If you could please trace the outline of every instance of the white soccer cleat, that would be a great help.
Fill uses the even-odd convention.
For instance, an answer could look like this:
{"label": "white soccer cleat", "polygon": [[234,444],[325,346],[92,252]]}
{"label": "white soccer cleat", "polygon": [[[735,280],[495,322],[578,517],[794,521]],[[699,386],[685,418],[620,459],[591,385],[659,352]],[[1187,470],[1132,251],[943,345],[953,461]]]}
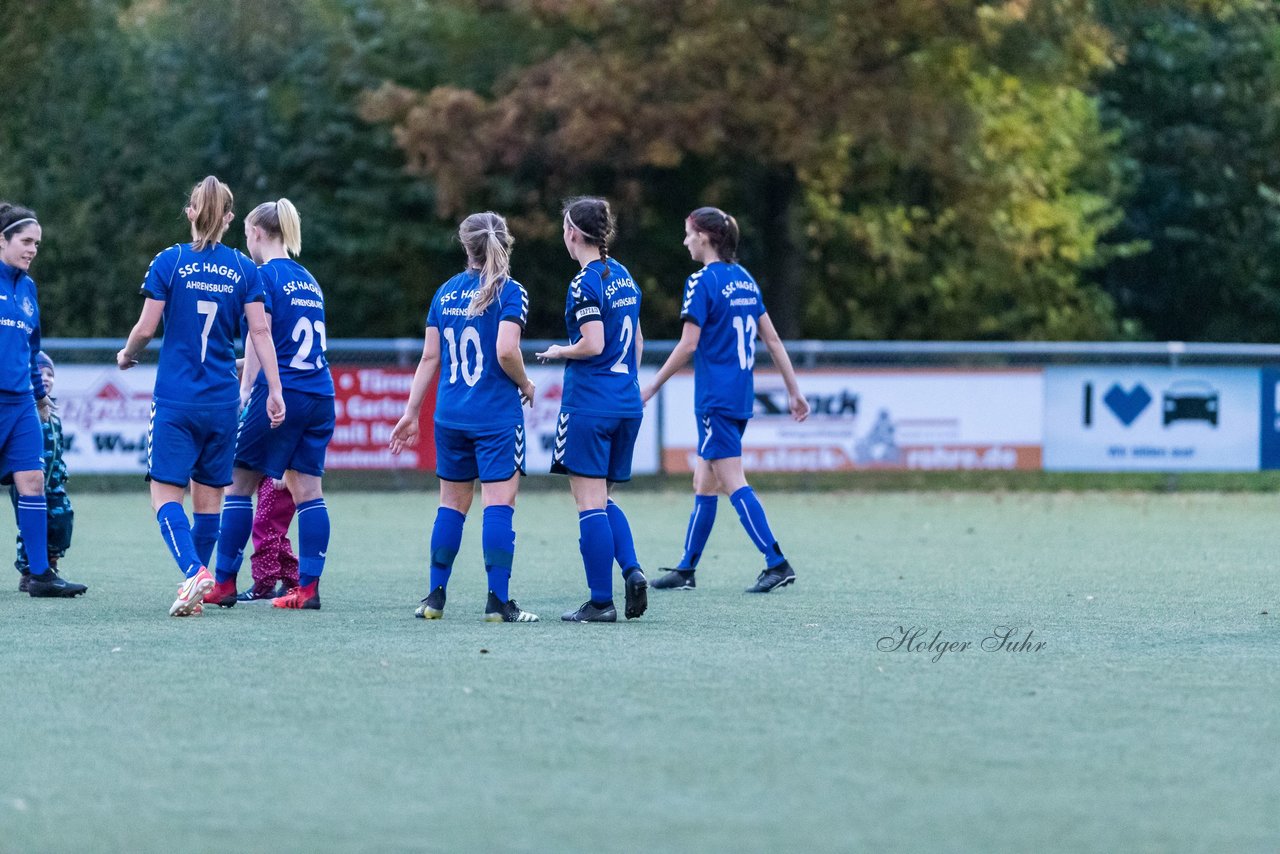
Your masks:
{"label": "white soccer cleat", "polygon": [[203,612],[202,605],[204,595],[212,589],[215,583],[214,577],[206,567],[202,567],[197,574],[185,580],[178,589],[178,596],[169,610],[169,616],[190,616]]}

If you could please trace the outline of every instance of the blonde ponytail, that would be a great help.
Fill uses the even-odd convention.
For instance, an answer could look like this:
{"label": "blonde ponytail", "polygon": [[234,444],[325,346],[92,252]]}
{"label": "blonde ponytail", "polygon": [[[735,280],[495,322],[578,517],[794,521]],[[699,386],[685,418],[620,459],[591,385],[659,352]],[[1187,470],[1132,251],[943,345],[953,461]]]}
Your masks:
{"label": "blonde ponytail", "polygon": [[301,232],[300,215],[291,201],[282,197],[276,201],[263,203],[254,208],[245,219],[248,224],[263,229],[268,235],[280,239],[291,256],[299,256],[301,248]]}
{"label": "blonde ponytail", "polygon": [[203,251],[218,243],[227,229],[226,215],[232,211],[233,196],[229,187],[214,176],[207,176],[192,189],[188,205],[195,214],[191,218],[192,244],[195,251]]}
{"label": "blonde ponytail", "polygon": [[471,265],[480,267],[480,284],[468,307],[468,316],[474,317],[483,314],[496,299],[506,281],[510,278],[510,257],[513,240],[508,231],[505,219],[492,211],[469,215],[459,227],[459,238],[467,252]]}

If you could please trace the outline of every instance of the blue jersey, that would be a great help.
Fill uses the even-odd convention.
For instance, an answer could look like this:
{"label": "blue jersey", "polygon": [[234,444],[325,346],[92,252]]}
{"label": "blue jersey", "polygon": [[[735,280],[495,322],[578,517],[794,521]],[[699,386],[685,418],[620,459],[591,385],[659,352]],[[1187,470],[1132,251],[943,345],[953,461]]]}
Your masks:
{"label": "blue jersey", "polygon": [[259,274],[253,262],[237,250],[218,244],[198,252],[189,244],[179,244],[160,252],[152,262],[141,289],[144,295],[163,302],[164,335],[154,392],[156,402],[187,408],[239,405],[235,344],[245,303],[264,299]]}
{"label": "blue jersey", "polygon": [[475,317],[468,316],[468,306],[481,281],[478,271],[470,270],[454,276],[438,289],[432,301],[425,326],[438,328],[441,339],[441,359],[434,419],[438,425],[462,430],[497,429],[523,423],[519,389],[501,368],[497,358],[497,339],[500,321],[511,321],[524,327],[527,320],[528,299],[525,287],[509,278],[483,313]]}
{"label": "blue jersey", "polygon": [[[317,282],[303,266],[291,259],[272,259],[259,268],[264,292],[265,306],[272,319],[272,331],[282,388],[319,396],[334,397],[334,386],[326,355],[327,347],[323,293]],[[266,386],[265,374],[260,372],[256,380],[257,385]]]}
{"label": "blue jersey", "polygon": [[635,343],[639,322],[641,294],[629,271],[619,261],[609,258],[607,276],[602,262],[593,261],[581,270],[570,284],[566,302],[565,320],[571,344],[581,340],[581,323],[602,320],[604,327],[604,348],[598,356],[588,359],[569,359],[565,369],[562,403],[562,411],[608,417],[641,417],[643,413],[639,387]]}
{"label": "blue jersey", "polygon": [[11,402],[22,399],[32,401],[45,397],[44,388],[35,359],[40,347],[40,321],[35,282],[24,271],[0,262],[0,402]]}
{"label": "blue jersey", "polygon": [[759,289],[751,274],[738,264],[716,261],[691,275],[687,280],[681,315],[683,320],[694,323],[702,329],[695,355],[695,413],[700,414],[715,412],[739,419],[750,419],[753,411],[753,374],[758,318],[766,312]]}

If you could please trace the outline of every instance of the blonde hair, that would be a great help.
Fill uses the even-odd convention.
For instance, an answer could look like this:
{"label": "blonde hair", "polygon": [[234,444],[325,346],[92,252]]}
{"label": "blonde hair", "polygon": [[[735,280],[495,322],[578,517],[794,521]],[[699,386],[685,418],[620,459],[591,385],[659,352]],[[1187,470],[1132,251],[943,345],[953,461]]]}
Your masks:
{"label": "blonde hair", "polygon": [[513,240],[508,231],[507,223],[501,215],[492,212],[470,214],[459,226],[458,236],[466,251],[471,265],[480,267],[480,285],[468,308],[468,316],[474,317],[483,313],[496,298],[503,285],[510,277],[510,256]]}
{"label": "blonde hair", "polygon": [[301,234],[300,215],[291,201],[286,198],[281,198],[276,201],[263,203],[254,208],[246,218],[247,224],[261,228],[269,234],[282,240],[288,253],[296,258],[301,252]]}
{"label": "blonde hair", "polygon": [[192,189],[188,205],[194,212],[191,222],[193,248],[197,251],[202,251],[219,242],[228,225],[224,218],[232,211],[233,196],[229,187],[214,176],[207,176]]}

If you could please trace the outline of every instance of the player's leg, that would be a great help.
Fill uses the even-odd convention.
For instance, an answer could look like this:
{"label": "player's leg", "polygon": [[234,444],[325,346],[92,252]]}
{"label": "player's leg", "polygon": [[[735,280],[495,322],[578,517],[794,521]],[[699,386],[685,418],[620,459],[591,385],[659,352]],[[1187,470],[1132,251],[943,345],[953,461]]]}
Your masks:
{"label": "player's leg", "polygon": [[[14,565],[20,576],[18,591],[27,594],[30,575],[30,568],[22,538],[20,527],[16,537],[16,552]],[[9,487],[9,493],[15,516],[15,524],[18,524],[18,493],[16,487],[11,483]]]}
{"label": "player's leg", "polygon": [[0,407],[0,436],[4,437],[0,447],[0,470],[11,472],[17,494],[17,524],[27,555],[29,574],[27,592],[29,596],[39,598],[69,598],[82,594],[88,589],[84,586],[67,581],[51,570],[48,561],[47,505],[42,454],[44,445],[43,432],[34,406],[28,401],[24,404],[11,404]]}
{"label": "player's leg", "polygon": [[608,494],[606,509],[614,542],[614,557],[622,573],[625,593],[625,615],[627,619],[639,618],[647,608],[648,582],[637,558],[631,526],[623,510],[612,498],[613,486],[630,480],[635,441],[638,436],[641,418],[619,419],[612,433],[607,484]]}
{"label": "player's leg", "polygon": [[524,439],[523,425],[477,435],[475,449],[481,484],[483,510],[482,544],[488,587],[485,614],[486,622],[538,622],[537,615],[522,610],[509,594],[509,585],[514,556],[516,538],[513,526],[514,508],[520,479],[523,475]]}
{"label": "player's leg", "polygon": [[694,505],[687,528],[683,554],[676,567],[664,568],[665,574],[653,582],[652,586],[657,589],[687,590],[696,588],[695,572],[714,524],[717,512],[719,484],[709,461],[698,457],[693,477]]}
{"label": "player's leg", "polygon": [[466,431],[436,425],[435,433],[436,453],[436,472],[440,487],[440,502],[433,525],[430,543],[428,592],[414,615],[423,619],[440,619],[443,615],[447,587],[456,557],[461,545],[464,525],[473,499],[475,481],[479,476],[474,443]]}
{"label": "player's leg", "polygon": [[563,613],[562,620],[577,622],[615,622],[618,616],[612,600],[612,565],[614,561],[614,540],[606,508],[608,497],[607,480],[611,433],[615,419],[605,419],[563,411],[559,414],[551,472],[570,475],[570,487],[577,506],[580,532],[579,545],[591,598],[575,611]]}
{"label": "player's leg", "polygon": [[[237,579],[252,527],[253,515],[252,495],[264,477],[261,471],[239,466],[233,470],[231,485],[227,489],[221,513],[220,531],[217,537],[217,561],[215,569],[215,586],[205,597],[205,602],[225,607],[232,607],[237,601]],[[201,515],[198,511],[194,518],[199,519]]]}
{"label": "player's leg", "polygon": [[297,508],[299,547],[299,585],[284,595],[273,600],[273,606],[277,608],[318,610],[321,606],[318,585],[323,572],[330,539],[331,523],[322,490],[322,480],[320,476],[290,469],[285,472],[285,482]]}
{"label": "player's leg", "polygon": [[744,529],[753,543],[765,558],[766,566],[752,586],[746,592],[766,593],[776,588],[793,583],[796,576],[771,530],[764,509],[756,495],[745,479],[740,456],[714,460],[711,464],[722,489],[727,492]]}

